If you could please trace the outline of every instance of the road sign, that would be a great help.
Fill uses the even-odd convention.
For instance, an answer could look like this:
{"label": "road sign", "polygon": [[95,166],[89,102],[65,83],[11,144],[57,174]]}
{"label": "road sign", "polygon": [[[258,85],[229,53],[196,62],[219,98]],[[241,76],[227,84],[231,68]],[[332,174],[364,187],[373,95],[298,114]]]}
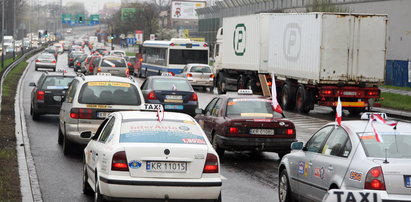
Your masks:
{"label": "road sign", "polygon": [[132,45],[136,44],[136,38],[126,38],[126,43],[130,45]]}
{"label": "road sign", "polygon": [[137,8],[121,8],[121,21],[124,21],[130,18],[133,18],[137,10],[135,9]]}
{"label": "road sign", "polygon": [[95,25],[100,24],[100,15],[98,14],[92,14],[94,15],[90,15],[90,25]]}
{"label": "road sign", "polygon": [[65,24],[71,24],[72,20],[72,15],[70,14],[62,14],[62,23]]}
{"label": "road sign", "polygon": [[150,34],[150,40],[155,40],[155,34]]}
{"label": "road sign", "polygon": [[136,30],[135,33],[136,43],[138,44],[142,44],[143,42],[143,31],[141,30]]}

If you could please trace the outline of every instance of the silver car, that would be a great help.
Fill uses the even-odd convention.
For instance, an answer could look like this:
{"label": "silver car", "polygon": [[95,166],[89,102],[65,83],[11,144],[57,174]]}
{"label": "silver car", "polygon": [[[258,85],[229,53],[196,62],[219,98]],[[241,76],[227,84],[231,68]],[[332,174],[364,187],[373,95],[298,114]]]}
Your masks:
{"label": "silver car", "polygon": [[209,87],[211,92],[212,92],[214,88],[213,87],[214,75],[212,70],[210,66],[203,64],[187,64],[184,68],[182,73],[176,76],[187,78],[190,83],[193,87],[201,87],[205,90]]}
{"label": "silver car", "polygon": [[[302,142],[294,142],[291,146],[292,152],[283,157],[280,163],[279,170],[279,201],[283,202],[296,200],[303,201],[321,201],[329,189],[358,190],[368,190],[378,192],[382,200],[397,201],[411,200],[411,123],[399,122],[396,127],[374,122],[374,128],[367,119],[360,121],[343,121],[340,127],[334,123],[329,123],[316,132],[304,146]],[[373,128],[382,136],[383,142],[377,142]]]}
{"label": "silver car", "polygon": [[44,53],[40,55],[39,56],[35,62],[35,69],[36,71],[40,68],[52,69],[54,72],[56,69],[56,59],[54,55],[48,53]]}
{"label": "silver car", "polygon": [[126,61],[123,57],[113,56],[106,56],[102,58],[101,58],[100,62],[97,68],[94,68],[94,74],[101,73],[110,73],[111,75],[118,76],[126,77],[130,76],[129,69]]}

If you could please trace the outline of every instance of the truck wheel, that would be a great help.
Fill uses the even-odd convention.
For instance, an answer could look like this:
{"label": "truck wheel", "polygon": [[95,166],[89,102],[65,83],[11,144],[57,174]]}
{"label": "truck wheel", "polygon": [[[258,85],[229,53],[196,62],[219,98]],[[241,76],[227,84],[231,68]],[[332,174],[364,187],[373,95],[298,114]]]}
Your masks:
{"label": "truck wheel", "polygon": [[221,75],[218,80],[217,84],[218,94],[225,94],[226,92],[226,82],[224,76]]}
{"label": "truck wheel", "polygon": [[281,96],[282,103],[282,107],[287,110],[293,109],[295,103],[293,102],[291,90],[289,84],[285,84],[282,89]]}
{"label": "truck wheel", "polygon": [[298,112],[303,113],[308,113],[310,110],[308,105],[309,99],[309,98],[305,89],[304,86],[300,85],[297,90],[296,97],[296,107]]}
{"label": "truck wheel", "polygon": [[240,76],[237,83],[237,89],[245,89],[246,87],[246,80],[244,75],[240,75]]}
{"label": "truck wheel", "polygon": [[360,114],[360,113],[365,111],[365,108],[349,108],[348,110],[351,116],[356,116]]}

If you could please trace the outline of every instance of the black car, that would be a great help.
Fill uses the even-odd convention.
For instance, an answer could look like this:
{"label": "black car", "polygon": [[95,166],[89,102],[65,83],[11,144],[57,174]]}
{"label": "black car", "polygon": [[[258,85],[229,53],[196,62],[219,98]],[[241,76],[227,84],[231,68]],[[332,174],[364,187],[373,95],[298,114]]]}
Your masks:
{"label": "black car", "polygon": [[186,78],[175,77],[169,76],[151,76],[142,84],[141,89],[146,103],[159,104],[163,104],[165,111],[183,112],[190,115],[194,117],[196,115],[195,110],[198,106],[198,97],[190,84]]}
{"label": "black car", "polygon": [[75,75],[64,73],[66,72],[57,72],[49,73],[51,72],[44,72],[36,83],[32,82],[28,85],[34,87],[31,94],[31,104],[30,113],[33,120],[38,120],[40,115],[45,114],[59,114],[60,109],[64,95],[70,83],[74,79]]}
{"label": "black car", "polygon": [[83,52],[79,51],[74,51],[72,52],[68,55],[68,65],[69,67],[73,67],[74,65],[74,61],[75,57],[85,54]]}
{"label": "black car", "polygon": [[[74,71],[77,72],[79,71],[77,70],[81,70],[86,68],[82,68],[82,66],[86,65],[84,63],[88,56],[87,54],[82,54],[84,55],[79,55],[75,57],[73,62],[74,64]],[[83,70],[83,74],[84,73],[86,72]]]}

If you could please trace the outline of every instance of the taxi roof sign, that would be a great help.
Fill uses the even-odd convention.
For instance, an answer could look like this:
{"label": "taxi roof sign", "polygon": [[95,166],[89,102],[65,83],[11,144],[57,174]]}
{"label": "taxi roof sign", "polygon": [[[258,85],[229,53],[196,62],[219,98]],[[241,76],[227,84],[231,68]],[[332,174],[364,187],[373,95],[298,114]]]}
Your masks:
{"label": "taxi roof sign", "polygon": [[112,76],[111,73],[105,73],[99,72],[101,73],[97,73],[98,76]]}
{"label": "taxi roof sign", "polygon": [[237,93],[239,95],[252,95],[253,93],[254,92],[250,89],[239,89]]}
{"label": "taxi roof sign", "polygon": [[173,74],[169,72],[164,72],[166,73],[162,73],[161,76],[173,76]]}
{"label": "taxi roof sign", "polygon": [[164,110],[163,107],[163,105],[159,104],[153,104],[145,103],[144,105],[144,109],[142,110],[149,111],[157,111],[158,109],[163,110]]}
{"label": "taxi roof sign", "polygon": [[388,115],[387,117],[386,113],[369,112],[364,112],[361,116],[361,120],[369,120],[371,115],[375,115],[373,114],[379,115],[384,119],[388,119]]}

